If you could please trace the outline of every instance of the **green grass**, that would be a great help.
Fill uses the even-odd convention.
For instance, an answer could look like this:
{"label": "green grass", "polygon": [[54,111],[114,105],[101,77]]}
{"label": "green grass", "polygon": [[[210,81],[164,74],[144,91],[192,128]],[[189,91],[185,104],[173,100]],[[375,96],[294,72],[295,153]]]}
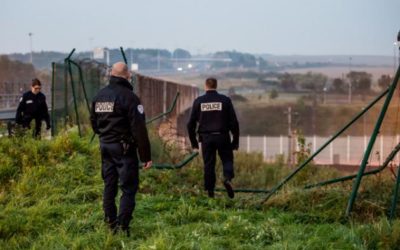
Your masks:
{"label": "green grass", "polygon": [[[329,178],[340,174],[332,170],[328,171],[312,168],[261,206],[263,194],[238,194],[234,200],[228,199],[225,193],[217,193],[216,199],[208,199],[202,190],[202,168],[200,158],[180,170],[168,171],[150,170],[141,172],[141,186],[137,198],[137,205],[131,225],[132,236],[128,238],[121,234],[113,235],[108,231],[103,222],[102,199],[102,181],[100,175],[100,157],[97,143],[89,144],[89,138],[80,139],[75,132],[60,135],[51,141],[26,138],[0,138],[0,249],[400,249],[400,220],[395,220],[391,226],[386,218],[393,182],[388,174],[365,178],[356,204],[354,217],[349,220],[343,214],[351,187],[350,183],[340,184],[325,188],[306,190],[300,188],[305,181]],[[251,188],[269,188],[290,171],[281,164],[270,165],[263,163],[260,155],[236,154],[237,177],[234,182],[236,187]],[[220,173],[220,163],[217,168]]]}

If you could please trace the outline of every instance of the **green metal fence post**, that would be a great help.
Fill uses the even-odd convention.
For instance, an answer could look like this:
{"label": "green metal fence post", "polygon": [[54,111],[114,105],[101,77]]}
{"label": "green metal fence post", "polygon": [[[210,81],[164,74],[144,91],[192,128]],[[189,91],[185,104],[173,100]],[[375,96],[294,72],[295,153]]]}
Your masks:
{"label": "green metal fence post", "polygon": [[[64,59],[64,117],[68,117],[69,113],[68,104],[68,67],[67,69],[68,62],[75,51],[75,48],[73,48],[69,55]],[[65,119],[64,124],[64,126],[67,126],[67,119]]]}
{"label": "green metal fence post", "polygon": [[[164,163],[154,163],[152,164],[152,168],[160,170],[168,170],[179,169],[183,167],[193,160],[197,155],[198,157],[198,152],[194,152],[190,154],[184,159],[180,162],[176,164]],[[143,164],[144,163],[139,164],[142,166]]]}
{"label": "green metal fence post", "polygon": [[121,53],[123,57],[123,59],[126,65],[128,65],[128,62],[124,51],[122,45],[120,48]]}
{"label": "green metal fence post", "polygon": [[72,70],[72,68],[70,60],[68,60],[68,64],[69,72],[71,80],[71,85],[73,97],[75,111],[76,115],[78,130],[79,136],[82,137],[82,135],[80,125],[79,115],[77,103],[75,89],[73,77]]}
{"label": "green metal fence post", "polygon": [[75,65],[78,69],[79,75],[79,82],[82,86],[82,91],[83,89],[84,96],[88,111],[90,112],[90,106],[89,102],[85,85],[83,74],[82,70],[79,64],[71,60],[70,61],[71,63]]}
{"label": "green metal fence post", "polygon": [[75,48],[73,48],[69,55],[68,54],[67,58],[64,59],[66,60],[70,60],[70,59],[72,55],[75,51]]}
{"label": "green metal fence post", "polygon": [[392,221],[395,217],[396,208],[397,204],[399,191],[400,181],[400,166],[398,166],[398,169],[396,181],[394,188],[393,196],[390,213],[389,220]]}
{"label": "green metal fence post", "polygon": [[66,119],[68,116],[68,71],[67,67],[68,61],[66,58],[64,61],[64,118],[65,116],[64,125],[66,128],[67,124],[67,119]]}
{"label": "green metal fence post", "polygon": [[171,105],[167,111],[156,116],[151,118],[145,122],[147,123],[145,124],[148,124],[167,115],[173,111],[176,105],[178,99],[180,95],[180,92],[177,92]]}
{"label": "green metal fence post", "polygon": [[[126,65],[128,65],[128,62],[123,48],[121,45],[120,50],[123,57],[123,59]],[[131,79],[130,84],[131,82],[132,87],[134,88],[135,87],[135,83],[136,75],[132,72],[133,73]],[[133,90],[133,92],[135,92],[134,89]]]}
{"label": "green metal fence post", "polygon": [[262,203],[266,202],[269,198],[285,184],[295,175],[302,169],[310,162],[311,162],[316,155],[317,155],[335,139],[339,136],[365,113],[372,107],[383,97],[387,94],[389,90],[387,89],[382,93],[375,99],[364,109],[359,113],[347,124],[334,135],[324,144],[315,152],[298,167],[287,176],[287,177],[274,187],[272,188],[270,192],[262,202]]}
{"label": "green metal fence post", "polygon": [[[382,170],[386,168],[400,150],[400,142],[391,152],[387,157],[385,161],[379,168],[368,171],[363,174],[365,176],[375,174],[382,171]],[[342,182],[353,179],[357,177],[357,174],[353,174],[355,175],[352,175],[336,178],[314,184],[310,184],[305,186],[304,188],[306,189],[323,186],[339,182]]]}
{"label": "green metal fence post", "polygon": [[367,163],[374,144],[378,134],[384,118],[389,105],[398,82],[400,74],[400,66],[397,71],[396,75],[392,83],[389,88],[389,91],[384,103],[372,134],[366,150],[359,170],[356,178],[354,182],[352,192],[350,196],[346,210],[346,216],[350,215],[353,205],[357,196],[357,194]]}

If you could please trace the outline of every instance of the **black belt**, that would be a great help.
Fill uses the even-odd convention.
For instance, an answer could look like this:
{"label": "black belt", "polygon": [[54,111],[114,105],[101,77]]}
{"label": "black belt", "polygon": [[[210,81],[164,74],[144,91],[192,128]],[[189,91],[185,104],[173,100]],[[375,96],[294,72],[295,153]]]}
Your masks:
{"label": "black belt", "polygon": [[228,134],[228,132],[201,132],[198,134],[203,135],[215,135]]}

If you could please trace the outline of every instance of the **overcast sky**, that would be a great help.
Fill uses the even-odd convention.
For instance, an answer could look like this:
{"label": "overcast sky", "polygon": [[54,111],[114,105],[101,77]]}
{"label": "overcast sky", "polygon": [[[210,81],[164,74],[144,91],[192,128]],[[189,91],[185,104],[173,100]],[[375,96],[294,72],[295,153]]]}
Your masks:
{"label": "overcast sky", "polygon": [[25,52],[30,51],[29,32],[33,33],[32,38],[34,51],[48,50],[67,52],[74,48],[81,52],[96,47],[107,47],[164,48],[168,49],[183,48],[194,54],[227,50],[255,53],[268,53],[280,55],[393,55],[395,39],[400,28],[400,0],[196,0],[128,0],[124,1],[84,0],[0,0],[0,53]]}

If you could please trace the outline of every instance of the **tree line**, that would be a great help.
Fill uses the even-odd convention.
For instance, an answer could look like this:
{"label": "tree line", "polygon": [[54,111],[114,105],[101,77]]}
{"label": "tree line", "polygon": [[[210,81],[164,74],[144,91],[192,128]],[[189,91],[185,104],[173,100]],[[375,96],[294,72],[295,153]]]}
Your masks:
{"label": "tree line", "polygon": [[[329,80],[328,77],[320,73],[313,73],[309,72],[305,74],[296,74],[284,73],[278,76],[280,82],[280,86],[283,91],[292,91],[305,90],[313,92],[328,92],[342,94],[348,93],[349,89],[353,92],[359,94],[370,94],[374,92],[373,85],[372,75],[364,71],[352,71],[347,74],[345,78],[336,78]],[[379,88],[379,92],[385,90],[391,83],[393,79],[390,75],[382,74],[376,83]]]}

